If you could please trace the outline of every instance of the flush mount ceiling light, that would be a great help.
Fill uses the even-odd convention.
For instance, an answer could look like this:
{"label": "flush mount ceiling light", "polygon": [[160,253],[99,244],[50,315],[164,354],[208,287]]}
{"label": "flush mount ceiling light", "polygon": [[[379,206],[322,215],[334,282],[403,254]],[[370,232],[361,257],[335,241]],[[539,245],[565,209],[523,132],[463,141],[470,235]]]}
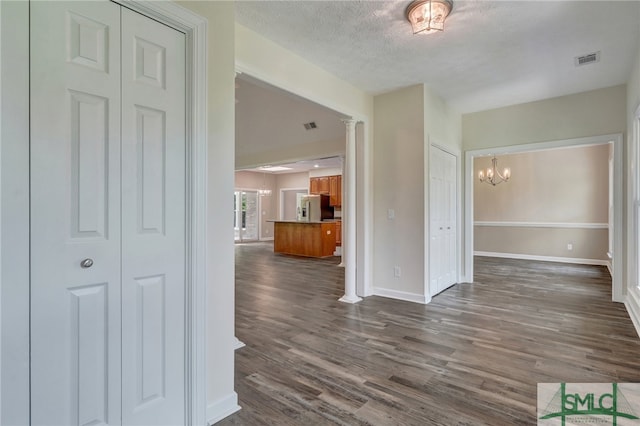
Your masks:
{"label": "flush mount ceiling light", "polygon": [[444,0],[414,0],[408,7],[406,11],[406,16],[412,26],[413,34],[429,34],[444,30],[444,23],[452,8],[452,1]]}
{"label": "flush mount ceiling light", "polygon": [[497,158],[494,156],[492,160],[492,166],[486,169],[486,171],[481,170],[479,173],[479,178],[480,182],[487,183],[493,186],[503,182],[507,182],[511,176],[511,172],[510,168],[505,168],[501,174],[497,165]]}
{"label": "flush mount ceiling light", "polygon": [[280,166],[264,165],[266,166],[262,166],[259,168],[263,171],[270,172],[277,172],[282,171],[291,170],[292,168],[284,166]]}

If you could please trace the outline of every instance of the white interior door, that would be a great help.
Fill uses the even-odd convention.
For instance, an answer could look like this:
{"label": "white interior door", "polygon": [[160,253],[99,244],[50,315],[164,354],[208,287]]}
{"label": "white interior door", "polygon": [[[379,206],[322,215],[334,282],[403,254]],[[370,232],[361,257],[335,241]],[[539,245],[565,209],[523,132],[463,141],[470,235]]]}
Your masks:
{"label": "white interior door", "polygon": [[[31,425],[145,424],[172,425],[184,423],[184,294],[185,270],[184,35],[105,0],[101,2],[32,2],[31,7],[31,238]],[[176,33],[172,43],[154,36],[167,31]],[[152,90],[136,90],[135,85],[145,85],[167,94],[153,97]]]}
{"label": "white interior door", "polygon": [[184,368],[185,340],[184,306],[185,294],[185,40],[184,34],[122,7],[122,352],[122,416],[124,425],[178,425],[184,422],[185,373]]}
{"label": "white interior door", "polygon": [[[31,8],[31,340],[31,425],[50,425],[118,424],[120,420],[120,210],[120,8],[111,2],[85,3],[33,2]],[[92,267],[81,267],[83,259],[93,259]]]}
{"label": "white interior door", "polygon": [[430,154],[430,235],[430,293],[432,297],[456,283],[457,277],[456,268],[457,262],[457,231],[456,227],[457,207],[457,157],[437,147],[431,147]]}

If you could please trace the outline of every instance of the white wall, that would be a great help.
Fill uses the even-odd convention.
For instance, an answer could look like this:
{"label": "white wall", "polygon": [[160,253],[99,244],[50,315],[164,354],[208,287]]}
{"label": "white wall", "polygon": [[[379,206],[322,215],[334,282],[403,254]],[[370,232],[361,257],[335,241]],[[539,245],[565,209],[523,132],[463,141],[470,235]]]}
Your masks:
{"label": "white wall", "polygon": [[234,6],[232,2],[179,2],[208,20],[208,165],[207,276],[208,281],[207,296],[207,420],[218,420],[237,409],[237,396],[234,390],[234,281],[233,214],[231,209],[220,208],[221,204],[232,206],[234,186],[234,123],[235,119]]}
{"label": "white wall", "polygon": [[462,115],[448,106],[445,101],[432,90],[428,86],[424,86],[424,112],[425,132],[428,134],[428,143],[436,143],[455,151],[460,151],[462,147]]}
{"label": "white wall", "polygon": [[338,168],[324,168],[322,169],[313,169],[309,171],[309,176],[310,178],[315,177],[334,176],[338,175],[342,175],[342,169]]}
{"label": "white wall", "polygon": [[0,6],[0,63],[0,102],[0,203],[1,207],[0,230],[0,321],[1,328],[0,353],[0,425],[28,424],[29,411],[29,216],[24,213],[29,211],[29,121],[28,86],[29,82],[28,55],[29,30],[28,26],[29,2],[13,2],[1,1]]}

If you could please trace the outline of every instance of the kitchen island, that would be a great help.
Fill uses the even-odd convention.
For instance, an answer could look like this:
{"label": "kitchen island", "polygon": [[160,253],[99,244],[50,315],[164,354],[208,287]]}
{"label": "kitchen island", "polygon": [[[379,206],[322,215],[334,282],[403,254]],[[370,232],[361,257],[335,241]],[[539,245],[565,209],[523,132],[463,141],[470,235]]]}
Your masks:
{"label": "kitchen island", "polygon": [[336,225],[335,221],[316,221],[312,222],[292,221],[274,221],[274,252],[288,254],[310,257],[325,257],[332,256],[336,249]]}

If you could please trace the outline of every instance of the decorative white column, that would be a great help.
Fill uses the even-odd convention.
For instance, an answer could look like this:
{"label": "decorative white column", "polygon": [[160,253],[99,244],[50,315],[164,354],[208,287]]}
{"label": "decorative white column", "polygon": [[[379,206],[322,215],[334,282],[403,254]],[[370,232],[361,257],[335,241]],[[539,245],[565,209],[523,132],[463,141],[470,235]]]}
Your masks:
{"label": "decorative white column", "polygon": [[341,120],[346,124],[346,144],[343,181],[344,196],[342,202],[342,213],[343,239],[342,244],[343,262],[345,265],[345,295],[338,300],[347,303],[356,303],[362,300],[356,293],[356,192],[356,121],[352,119]]}

